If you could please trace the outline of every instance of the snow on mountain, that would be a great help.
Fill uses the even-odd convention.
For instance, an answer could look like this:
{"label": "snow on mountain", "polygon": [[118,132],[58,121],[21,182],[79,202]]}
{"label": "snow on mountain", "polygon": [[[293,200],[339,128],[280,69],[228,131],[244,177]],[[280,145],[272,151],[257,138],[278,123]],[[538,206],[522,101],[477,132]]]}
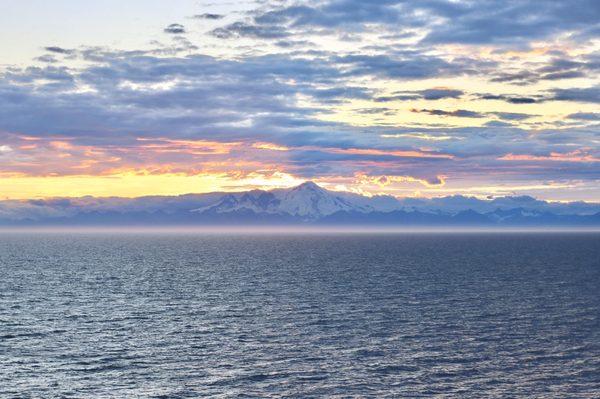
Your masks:
{"label": "snow on mountain", "polygon": [[211,211],[218,213],[223,213],[244,210],[250,210],[256,213],[266,213],[275,214],[280,213],[278,209],[279,200],[270,192],[259,190],[255,190],[243,193],[236,193],[226,194],[219,198],[215,203],[199,208],[190,210],[191,212],[200,213]]}
{"label": "snow on mountain", "polygon": [[373,211],[372,207],[352,203],[351,197],[345,197],[324,189],[312,182],[306,182],[298,186],[288,189],[282,189],[270,191],[255,190],[244,193],[227,194],[215,204],[192,210],[199,213],[210,212],[223,213],[248,210],[258,213],[276,214],[297,216],[305,220],[314,220],[341,211],[351,211],[366,212]]}
{"label": "snow on mountain", "polygon": [[361,207],[356,206],[332,192],[325,190],[312,182],[306,182],[289,190],[280,191],[278,195],[280,202],[279,208],[283,212],[308,219],[316,219],[340,211],[351,211],[349,210],[362,211]]}

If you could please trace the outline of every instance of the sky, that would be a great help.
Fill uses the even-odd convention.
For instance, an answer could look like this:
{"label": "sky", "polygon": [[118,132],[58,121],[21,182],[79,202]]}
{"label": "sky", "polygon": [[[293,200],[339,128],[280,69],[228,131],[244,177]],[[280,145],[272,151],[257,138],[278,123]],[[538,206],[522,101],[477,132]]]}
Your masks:
{"label": "sky", "polygon": [[0,17],[0,199],[26,199],[56,197],[165,195],[289,187],[310,179],[327,188],[370,195],[388,194],[400,197],[439,197],[457,194],[485,198],[513,195],[529,195],[550,201],[600,201],[600,3],[596,0],[481,1],[435,0],[206,1],[112,0],[82,2],[74,0],[4,0]]}

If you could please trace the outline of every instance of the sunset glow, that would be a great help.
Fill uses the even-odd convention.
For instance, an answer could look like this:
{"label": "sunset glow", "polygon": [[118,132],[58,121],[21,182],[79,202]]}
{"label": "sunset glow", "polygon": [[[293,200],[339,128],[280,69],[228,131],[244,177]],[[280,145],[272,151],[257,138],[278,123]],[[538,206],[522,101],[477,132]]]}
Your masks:
{"label": "sunset glow", "polygon": [[[293,186],[309,179],[335,190],[400,196],[433,197],[455,194],[490,196],[502,194],[534,195],[549,200],[600,200],[599,39],[592,28],[597,22],[592,11],[575,15],[577,7],[554,1],[540,7],[526,1],[497,7],[468,1],[432,3],[408,2],[361,3],[360,17],[352,13],[352,1],[269,2],[207,3],[177,0],[168,14],[155,4],[133,0],[117,19],[117,7],[92,5],[96,13],[114,13],[110,31],[103,30],[74,2],[64,0],[49,6],[37,1],[26,4],[9,1],[0,39],[4,58],[0,64],[0,198],[19,199],[90,195],[136,197]],[[46,21],[68,10],[79,15],[62,30]],[[12,20],[40,27],[24,36]],[[34,11],[34,3],[45,12]]]}

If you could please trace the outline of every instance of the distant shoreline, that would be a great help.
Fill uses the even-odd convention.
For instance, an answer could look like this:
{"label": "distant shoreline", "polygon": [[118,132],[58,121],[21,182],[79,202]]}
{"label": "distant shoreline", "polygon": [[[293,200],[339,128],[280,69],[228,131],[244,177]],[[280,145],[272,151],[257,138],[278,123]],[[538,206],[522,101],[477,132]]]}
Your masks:
{"label": "distant shoreline", "polygon": [[522,227],[512,226],[508,227],[470,226],[411,226],[401,227],[379,226],[246,226],[131,226],[127,227],[121,226],[15,226],[13,227],[0,227],[0,234],[23,233],[76,233],[87,234],[91,233],[108,234],[207,234],[211,235],[230,234],[330,234],[478,234],[518,234],[522,233],[545,234],[570,233],[600,233],[600,226],[576,226],[572,227],[556,226]]}

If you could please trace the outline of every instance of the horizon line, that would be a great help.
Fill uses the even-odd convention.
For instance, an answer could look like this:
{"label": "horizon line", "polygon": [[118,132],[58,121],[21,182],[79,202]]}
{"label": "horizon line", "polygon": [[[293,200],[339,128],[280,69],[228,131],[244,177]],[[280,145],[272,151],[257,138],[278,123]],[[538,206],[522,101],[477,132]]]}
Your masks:
{"label": "horizon line", "polygon": [[600,233],[600,226],[494,226],[407,226],[403,227],[391,226],[337,226],[245,226],[172,226],[167,225],[161,226],[59,226],[46,225],[48,226],[0,226],[0,234],[15,233],[81,233],[132,234],[154,233],[159,234],[208,234],[212,235],[231,234],[271,234],[275,233],[294,234],[397,234],[463,234],[486,233],[499,234],[532,233],[550,234],[561,233]]}

